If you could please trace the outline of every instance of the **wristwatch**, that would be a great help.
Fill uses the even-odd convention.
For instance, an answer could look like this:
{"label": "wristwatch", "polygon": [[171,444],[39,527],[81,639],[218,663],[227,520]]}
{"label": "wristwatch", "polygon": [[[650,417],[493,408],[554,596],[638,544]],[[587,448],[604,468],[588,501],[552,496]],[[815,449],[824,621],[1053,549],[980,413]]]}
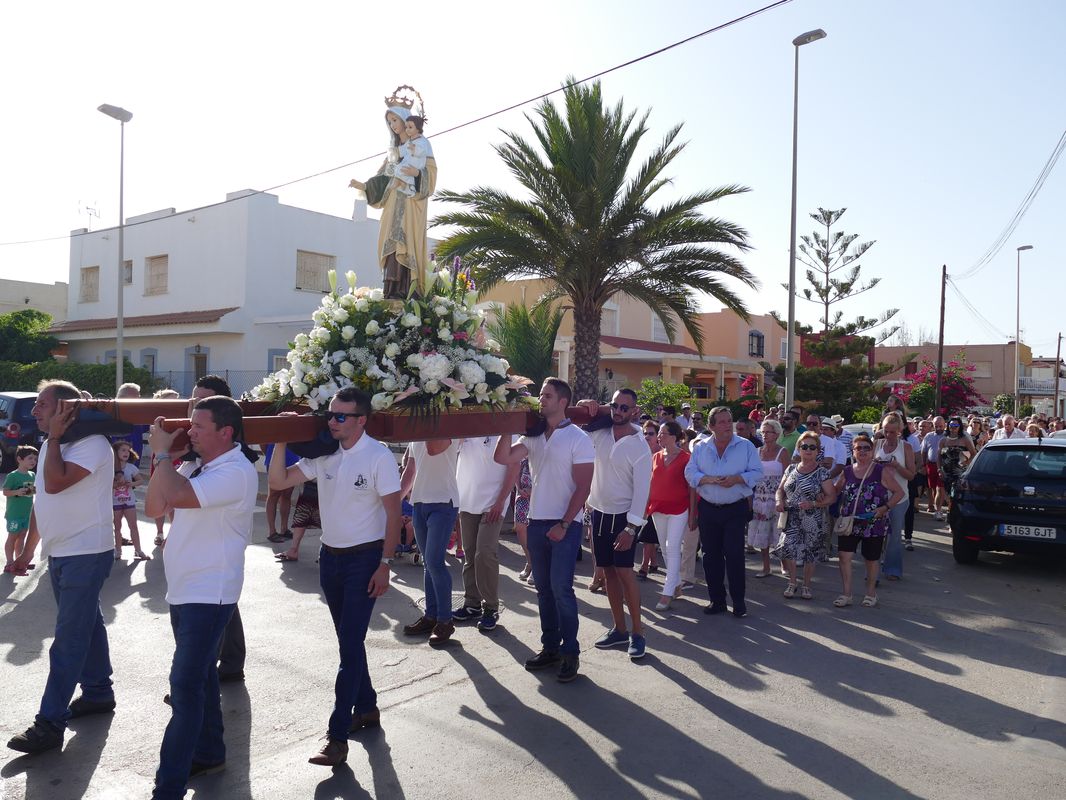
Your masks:
{"label": "wristwatch", "polygon": [[393,558],[388,558],[384,557],[381,559],[381,563],[387,566],[391,566],[394,560]]}
{"label": "wristwatch", "polygon": [[623,532],[628,532],[633,535],[637,535],[637,528],[632,524],[628,524],[623,528]]}

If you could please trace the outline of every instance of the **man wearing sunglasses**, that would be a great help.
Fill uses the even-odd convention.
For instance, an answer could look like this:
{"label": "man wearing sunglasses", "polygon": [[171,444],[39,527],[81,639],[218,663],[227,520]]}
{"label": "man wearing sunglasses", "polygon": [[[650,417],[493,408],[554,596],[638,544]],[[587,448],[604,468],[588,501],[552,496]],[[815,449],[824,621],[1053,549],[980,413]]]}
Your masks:
{"label": "man wearing sunglasses", "polygon": [[284,467],[285,444],[278,443],[269,468],[269,486],[281,490],[314,478],[318,480],[321,523],[320,582],[339,640],[340,664],[335,684],[335,705],[328,724],[327,741],[308,762],[332,767],[347,761],[349,733],[380,725],[380,715],[367,666],[365,639],[376,598],[385,593],[389,587],[391,557],[399,542],[402,523],[400,478],[394,458],[387,447],[364,433],[370,410],[370,397],[353,387],[340,390],[331,400],[327,416],[330,435],[341,444],[336,452],[313,459],[301,459],[294,467]]}
{"label": "man wearing sunglasses", "polygon": [[[604,570],[606,590],[613,618],[613,627],[594,644],[598,649],[626,645],[631,659],[640,659],[646,654],[640,611],[640,592],[633,569],[638,530],[644,525],[651,480],[651,451],[633,422],[640,412],[635,391],[624,387],[615,393],[609,406],[600,406],[596,400],[581,400],[578,405],[587,408],[593,417],[610,414],[612,426],[588,433],[595,450],[595,467],[588,502],[592,510],[592,536],[596,565]],[[630,611],[631,627],[626,628],[625,607]]]}

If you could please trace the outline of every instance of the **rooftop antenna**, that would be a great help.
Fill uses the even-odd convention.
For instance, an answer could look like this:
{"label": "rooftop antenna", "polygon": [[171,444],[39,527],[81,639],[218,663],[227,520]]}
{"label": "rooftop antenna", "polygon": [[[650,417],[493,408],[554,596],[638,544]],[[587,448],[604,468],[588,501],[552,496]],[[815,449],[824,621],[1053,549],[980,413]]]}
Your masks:
{"label": "rooftop antenna", "polygon": [[92,231],[92,218],[100,218],[100,211],[94,206],[79,204],[79,214],[86,214],[89,218],[88,231]]}

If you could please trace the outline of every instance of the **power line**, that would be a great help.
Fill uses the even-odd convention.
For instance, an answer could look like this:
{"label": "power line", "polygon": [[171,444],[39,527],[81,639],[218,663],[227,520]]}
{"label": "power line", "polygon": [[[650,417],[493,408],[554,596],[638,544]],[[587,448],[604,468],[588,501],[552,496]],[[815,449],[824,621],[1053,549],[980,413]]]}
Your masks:
{"label": "power line", "polygon": [[948,282],[955,294],[978,323],[984,328],[986,332],[997,338],[1007,339],[1012,338],[998,329],[978,311],[976,307],[965,297],[949,275]]}
{"label": "power line", "polygon": [[[535,102],[662,54],[710,34],[718,32],[788,3],[793,0],[778,0],[753,11],[660,48],[546,92],[467,121],[426,137],[437,138],[476,124]],[[241,200],[253,195],[267,193],[382,157],[386,153],[382,151],[346,163],[297,178],[235,198],[184,210],[174,215],[194,213]],[[58,236],[18,241],[0,242],[0,247],[48,242],[78,237],[87,234],[67,234]],[[129,228],[155,220],[145,220],[124,225]]]}
{"label": "power line", "polygon": [[989,264],[1005,245],[1032,204],[1053,169],[1066,146],[1066,130],[1064,130],[1060,138],[1033,185],[1002,232],[977,263],[965,272],[957,276],[960,280],[975,276]]}

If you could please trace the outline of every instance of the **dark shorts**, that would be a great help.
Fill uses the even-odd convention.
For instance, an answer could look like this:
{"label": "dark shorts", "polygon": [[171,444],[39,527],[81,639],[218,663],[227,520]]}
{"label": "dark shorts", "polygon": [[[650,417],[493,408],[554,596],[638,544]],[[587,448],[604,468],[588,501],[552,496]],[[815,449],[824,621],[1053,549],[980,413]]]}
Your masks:
{"label": "dark shorts", "polygon": [[321,529],[320,515],[317,495],[311,497],[301,494],[298,500],[292,518],[291,527],[307,529],[308,528]]}
{"label": "dark shorts", "polygon": [[646,524],[641,528],[637,538],[640,543],[647,544],[659,544],[656,528],[649,514]]}
{"label": "dark shorts", "polygon": [[633,568],[636,549],[636,537],[634,537],[631,546],[625,550],[619,551],[614,549],[615,542],[619,533],[624,529],[627,523],[627,514],[607,514],[593,509],[591,523],[592,539],[596,565],[600,567],[606,567]]}
{"label": "dark shorts", "polygon": [[871,561],[876,561],[880,559],[885,541],[885,536],[862,537],[857,535],[837,536],[839,552],[855,553],[859,548],[861,542],[861,554],[864,560]]}

